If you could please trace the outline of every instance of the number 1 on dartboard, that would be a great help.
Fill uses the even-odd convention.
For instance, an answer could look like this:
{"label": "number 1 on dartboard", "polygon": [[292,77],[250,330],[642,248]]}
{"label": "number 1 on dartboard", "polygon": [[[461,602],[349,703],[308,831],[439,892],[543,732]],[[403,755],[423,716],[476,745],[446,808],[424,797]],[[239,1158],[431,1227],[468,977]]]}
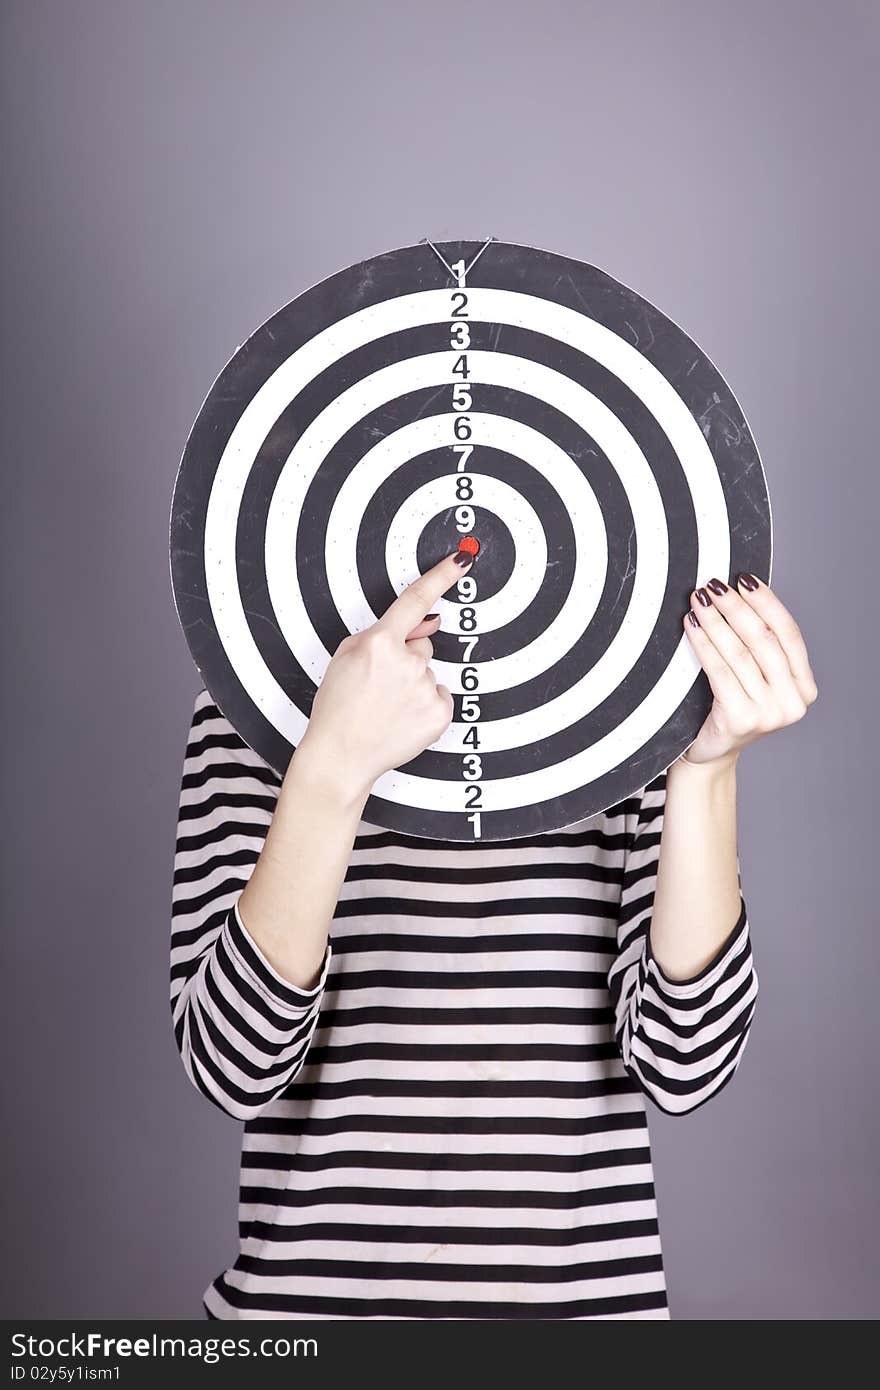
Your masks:
{"label": "number 1 on dartboard", "polygon": [[[473,403],[468,356],[471,340],[468,318],[468,296],[465,284],[466,265],[463,259],[451,265],[459,287],[450,293],[450,347],[456,356],[450,373],[453,378],[451,394],[453,417],[451,449],[456,457],[455,488],[455,524],[459,534],[466,535],[473,531],[476,518],[474,507],[474,479],[466,472],[473,452],[471,411]],[[472,825],[475,840],[481,837],[482,788],[479,784],[482,774],[479,732],[480,707],[478,666],[470,664],[479,639],[476,607],[477,583],[472,575],[466,575],[456,585],[461,606],[458,613],[459,641],[463,648],[461,720],[469,726],[461,742],[469,751],[463,753],[461,770],[466,818]]]}

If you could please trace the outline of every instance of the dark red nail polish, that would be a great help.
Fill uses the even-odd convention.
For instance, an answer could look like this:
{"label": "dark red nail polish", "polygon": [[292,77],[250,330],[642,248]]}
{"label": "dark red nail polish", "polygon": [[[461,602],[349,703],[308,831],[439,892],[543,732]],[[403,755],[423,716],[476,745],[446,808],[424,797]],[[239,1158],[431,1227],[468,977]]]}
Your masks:
{"label": "dark red nail polish", "polygon": [[697,617],[693,610],[689,609],[686,616],[688,617],[692,625],[697,626],[701,626]]}
{"label": "dark red nail polish", "polygon": [[424,621],[427,621],[435,619],[439,617],[439,613],[428,613],[425,617]]}
{"label": "dark red nail polish", "polygon": [[705,588],[699,588],[696,592],[696,597],[701,604],[706,607],[710,606],[712,601],[710,595]]}
{"label": "dark red nail polish", "polygon": [[745,572],[739,574],[737,582],[751,592],[755,591],[759,586],[759,581],[751,573]]}
{"label": "dark red nail polish", "polygon": [[464,567],[470,566],[473,562],[474,556],[464,551],[459,550],[454,553],[453,557],[455,561],[459,566]]}
{"label": "dark red nail polish", "polygon": [[717,595],[725,594],[728,590],[728,586],[719,579],[717,578],[713,578],[708,581],[708,588]]}

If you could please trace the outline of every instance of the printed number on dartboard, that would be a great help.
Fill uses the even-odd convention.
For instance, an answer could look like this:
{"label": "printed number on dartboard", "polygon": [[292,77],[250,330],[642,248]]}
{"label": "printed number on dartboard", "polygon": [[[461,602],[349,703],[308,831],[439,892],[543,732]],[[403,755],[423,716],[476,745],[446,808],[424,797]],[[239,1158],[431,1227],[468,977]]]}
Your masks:
{"label": "printed number on dartboard", "polygon": [[[460,535],[473,533],[476,517],[474,506],[474,478],[466,472],[473,452],[471,411],[473,407],[472,391],[468,383],[471,373],[468,356],[471,340],[468,318],[468,297],[465,285],[465,262],[461,260],[452,266],[459,287],[450,294],[450,346],[456,356],[451,371],[453,379],[451,394],[453,417],[451,448],[456,456],[454,523]],[[479,784],[482,774],[482,762],[479,752],[479,671],[474,654],[479,640],[476,602],[478,585],[473,575],[466,575],[456,584],[460,606],[458,616],[458,640],[462,647],[461,700],[461,720],[467,727],[462,739],[464,749],[461,766],[463,805],[475,839],[481,837],[482,788]]]}

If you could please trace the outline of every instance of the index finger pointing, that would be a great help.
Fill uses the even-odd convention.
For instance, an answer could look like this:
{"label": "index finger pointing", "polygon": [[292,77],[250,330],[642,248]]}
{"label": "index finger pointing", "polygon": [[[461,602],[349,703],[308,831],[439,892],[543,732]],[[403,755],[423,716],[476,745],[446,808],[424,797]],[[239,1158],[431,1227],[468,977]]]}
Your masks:
{"label": "index finger pointing", "polygon": [[[460,551],[445,558],[406,587],[374,625],[389,630],[403,641],[431,609],[434,604],[470,567],[473,561],[473,556]],[[467,565],[458,564],[458,556],[466,555]]]}

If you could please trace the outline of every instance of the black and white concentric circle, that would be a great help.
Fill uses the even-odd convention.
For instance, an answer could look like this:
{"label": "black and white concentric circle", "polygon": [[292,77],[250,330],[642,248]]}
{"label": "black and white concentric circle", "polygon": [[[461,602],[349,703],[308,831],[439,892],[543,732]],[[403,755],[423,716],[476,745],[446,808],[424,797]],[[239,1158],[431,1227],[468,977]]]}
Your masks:
{"label": "black and white concentric circle", "polygon": [[[480,839],[497,840],[544,833],[586,819],[645,786],[692,742],[710,706],[710,688],[681,626],[691,590],[715,575],[726,580],[742,569],[770,579],[771,516],[763,469],[742,409],[714,365],[682,330],[635,293],[592,266],[528,247],[492,241],[466,278],[474,526],[481,550],[470,574],[476,581],[481,779]],[[286,305],[242,345],[212,386],[187,441],[174,492],[169,543],[177,614],[206,687],[246,742],[282,773],[307,724],[315,691],[341,638],[372,624],[405,585],[458,546],[452,367],[461,351],[450,346],[452,278],[444,262],[473,261],[479,243],[408,246],[343,270]],[[462,780],[462,649],[453,625],[460,601],[454,588],[438,603],[442,618],[431,667],[455,697],[456,714],[447,732],[420,756],[376,781],[363,819],[421,837],[474,841]]]}

